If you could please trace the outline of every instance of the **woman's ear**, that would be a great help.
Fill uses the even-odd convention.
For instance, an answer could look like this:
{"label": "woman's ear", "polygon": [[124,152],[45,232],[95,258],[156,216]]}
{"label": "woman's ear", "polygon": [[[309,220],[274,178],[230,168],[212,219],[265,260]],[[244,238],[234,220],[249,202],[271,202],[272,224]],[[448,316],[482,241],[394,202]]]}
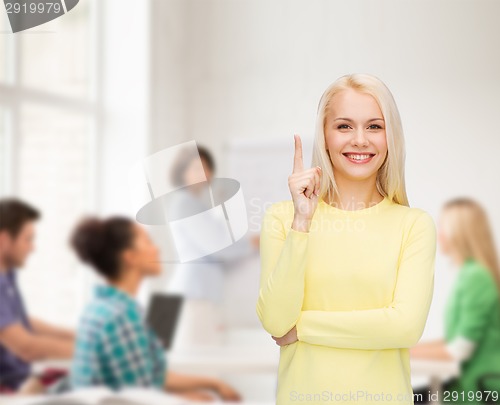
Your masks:
{"label": "woman's ear", "polygon": [[121,263],[124,268],[127,268],[134,264],[135,258],[135,253],[133,249],[128,248],[123,251],[121,255]]}

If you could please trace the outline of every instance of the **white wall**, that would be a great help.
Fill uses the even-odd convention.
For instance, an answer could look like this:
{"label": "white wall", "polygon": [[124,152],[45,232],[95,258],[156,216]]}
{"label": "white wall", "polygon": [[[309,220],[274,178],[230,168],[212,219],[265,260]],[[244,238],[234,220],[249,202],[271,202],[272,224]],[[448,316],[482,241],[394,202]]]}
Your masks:
{"label": "white wall", "polygon": [[[264,189],[276,188],[276,200],[288,198],[286,176],[291,168],[293,133],[299,133],[306,139],[312,137],[319,98],[326,86],[344,73],[367,72],[379,76],[391,89],[399,106],[406,134],[407,154],[407,188],[411,205],[425,209],[437,219],[440,206],[450,197],[465,194],[478,198],[489,211],[496,235],[500,235],[500,214],[496,209],[500,202],[496,178],[500,164],[493,154],[500,146],[500,131],[496,121],[500,90],[500,52],[496,43],[500,35],[498,20],[500,5],[496,0],[389,1],[287,0],[99,0],[99,30],[96,94],[103,115],[96,127],[95,205],[99,214],[122,213],[132,215],[128,198],[127,171],[133,162],[163,148],[194,139],[215,151],[220,177],[236,174],[239,162],[227,154],[234,146],[265,139],[274,145],[289,144],[290,166],[278,168],[269,167],[269,177]],[[240,280],[232,272],[227,286],[248,289],[239,295],[232,290],[229,318],[239,325],[252,325],[262,332],[254,313],[259,270],[257,261],[250,261],[240,271]],[[442,334],[442,310],[454,273],[444,257],[437,255],[435,295],[424,338]],[[273,398],[275,374],[268,376],[253,376],[253,382],[239,381],[252,398]],[[248,201],[260,192],[242,189]],[[86,271],[82,285],[88,286],[92,272]],[[55,309],[48,320],[63,320]],[[54,295],[46,300],[59,303],[59,295]],[[247,340],[254,342],[254,334],[243,333]],[[2,93],[3,101],[11,93]],[[69,311],[61,306],[61,314]]]}
{"label": "white wall", "polygon": [[[447,198],[462,194],[471,195],[479,199],[489,210],[496,234],[500,234],[500,214],[495,209],[500,203],[495,176],[500,170],[500,162],[491,153],[500,147],[500,131],[495,118],[500,102],[500,53],[496,41],[500,34],[500,26],[497,22],[500,5],[494,1],[380,1],[375,2],[322,0],[311,2],[283,0],[278,1],[184,0],[157,2],[155,19],[165,35],[156,39],[154,63],[161,63],[162,70],[156,69],[152,81],[161,85],[152,88],[157,97],[152,125],[162,129],[153,133],[152,144],[159,148],[184,140],[193,139],[212,148],[220,165],[219,176],[225,176],[227,167],[224,146],[230,138],[290,137],[296,132],[306,137],[313,133],[317,105],[324,88],[339,76],[352,72],[368,72],[378,76],[389,86],[398,104],[403,121],[407,145],[407,188],[411,205],[425,209],[437,219],[440,206]],[[448,289],[454,275],[444,258],[439,255],[437,259],[435,296],[425,336],[439,335],[442,331],[441,312]],[[287,183],[285,177],[271,178],[280,187]]]}
{"label": "white wall", "polygon": [[129,190],[128,171],[134,163],[148,155],[149,141],[149,110],[150,90],[149,71],[150,67],[149,2],[141,2],[134,0],[107,0],[101,3],[100,14],[103,41],[99,43],[101,63],[99,67],[101,74],[99,86],[99,96],[103,115],[100,123],[102,135],[99,143],[101,154],[99,160],[99,176],[98,183],[99,209],[102,214],[121,213],[134,216],[129,199]]}

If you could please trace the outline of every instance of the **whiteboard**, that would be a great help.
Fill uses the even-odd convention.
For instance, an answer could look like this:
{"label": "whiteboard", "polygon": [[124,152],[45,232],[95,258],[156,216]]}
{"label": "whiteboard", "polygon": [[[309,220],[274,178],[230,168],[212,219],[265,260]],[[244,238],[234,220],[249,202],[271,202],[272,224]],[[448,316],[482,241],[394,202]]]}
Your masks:
{"label": "whiteboard", "polygon": [[[266,207],[274,202],[292,199],[288,187],[288,176],[292,173],[294,152],[294,140],[293,135],[278,138],[230,139],[225,145],[224,155],[227,159],[228,176],[240,182],[247,205],[249,215],[262,214],[262,210],[258,211],[257,207],[261,208]],[[302,137],[304,167],[311,167],[313,137]]]}
{"label": "whiteboard", "polygon": [[[264,210],[274,202],[292,199],[288,187],[288,176],[292,173],[294,150],[294,141],[293,134],[288,137],[276,138],[277,137],[246,139],[230,139],[224,146],[224,155],[227,159],[227,170],[228,176],[240,182],[247,209],[249,225],[249,234],[260,233],[260,226]],[[226,273],[224,307],[226,320],[228,327],[261,327],[255,308],[258,295],[260,272],[260,264],[259,255],[237,262],[234,267]],[[310,167],[312,158],[312,149],[313,139],[301,136],[304,160],[304,167]]]}

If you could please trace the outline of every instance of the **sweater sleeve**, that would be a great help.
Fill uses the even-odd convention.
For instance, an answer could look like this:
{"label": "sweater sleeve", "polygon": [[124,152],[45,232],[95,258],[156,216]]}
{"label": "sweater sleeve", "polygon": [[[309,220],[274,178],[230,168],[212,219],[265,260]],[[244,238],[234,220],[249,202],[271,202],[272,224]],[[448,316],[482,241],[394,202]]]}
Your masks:
{"label": "sweater sleeve", "polygon": [[423,332],[432,300],[434,285],[434,270],[436,247],[436,230],[432,217],[423,210],[411,227],[400,257],[396,284],[392,302],[385,307],[366,310],[338,311],[328,311],[314,310],[302,311],[296,325],[298,340],[312,344],[343,348],[374,350],[412,347],[417,343]]}
{"label": "sweater sleeve", "polygon": [[447,352],[456,360],[461,361],[459,362],[465,361],[471,358],[477,346],[476,342],[462,336],[457,336],[450,342],[445,345]]}
{"label": "sweater sleeve", "polygon": [[459,310],[460,315],[457,327],[457,334],[466,338],[473,342],[479,343],[491,324],[491,318],[494,312],[495,306],[498,305],[498,294],[494,279],[486,270],[484,271],[474,270],[467,274],[464,280],[459,302]]}
{"label": "sweater sleeve", "polygon": [[304,295],[304,291],[306,264],[306,255],[309,233],[295,230],[281,220],[279,214],[279,207],[284,207],[277,202],[266,210],[262,223],[260,242],[260,255],[261,269],[259,295],[256,307],[257,314],[265,330],[274,336],[280,337],[286,334],[296,323],[301,312]]}

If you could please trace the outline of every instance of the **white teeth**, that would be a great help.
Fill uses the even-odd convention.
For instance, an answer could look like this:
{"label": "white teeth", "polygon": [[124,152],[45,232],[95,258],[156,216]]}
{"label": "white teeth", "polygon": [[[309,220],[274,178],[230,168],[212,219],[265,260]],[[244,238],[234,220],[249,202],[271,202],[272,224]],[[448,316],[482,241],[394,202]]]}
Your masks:
{"label": "white teeth", "polygon": [[361,160],[366,159],[371,157],[371,155],[349,155],[348,153],[347,157],[353,159],[357,160]]}

